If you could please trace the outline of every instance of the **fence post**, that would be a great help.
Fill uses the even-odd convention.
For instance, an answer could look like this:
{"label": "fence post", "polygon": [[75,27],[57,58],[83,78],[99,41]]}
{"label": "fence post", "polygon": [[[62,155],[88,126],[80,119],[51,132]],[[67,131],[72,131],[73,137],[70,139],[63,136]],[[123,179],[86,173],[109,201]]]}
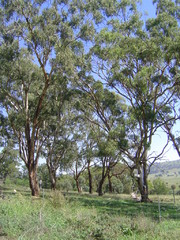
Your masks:
{"label": "fence post", "polygon": [[159,222],[161,222],[161,213],[160,202],[160,198],[158,196],[158,204],[159,216]]}

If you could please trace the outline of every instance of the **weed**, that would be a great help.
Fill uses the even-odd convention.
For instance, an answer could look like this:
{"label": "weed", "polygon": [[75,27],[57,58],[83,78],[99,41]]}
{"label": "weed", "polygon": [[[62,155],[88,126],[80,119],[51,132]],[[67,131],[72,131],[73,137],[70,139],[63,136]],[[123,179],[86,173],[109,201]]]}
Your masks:
{"label": "weed", "polygon": [[65,203],[65,199],[62,193],[61,192],[56,190],[57,191],[52,191],[50,194],[49,201],[51,205],[55,208],[57,208],[62,207]]}

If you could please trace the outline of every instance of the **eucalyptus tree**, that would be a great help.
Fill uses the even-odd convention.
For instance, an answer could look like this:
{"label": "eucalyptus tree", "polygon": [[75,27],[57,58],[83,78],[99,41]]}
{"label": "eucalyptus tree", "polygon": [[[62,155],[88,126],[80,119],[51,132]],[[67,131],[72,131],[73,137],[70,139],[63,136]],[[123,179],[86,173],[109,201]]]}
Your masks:
{"label": "eucalyptus tree", "polygon": [[61,170],[63,170],[67,172],[69,174],[73,176],[76,186],[78,193],[81,193],[82,191],[82,187],[80,183],[80,178],[85,170],[86,170],[87,164],[86,160],[87,159],[83,158],[83,152],[80,146],[79,147],[80,142],[79,140],[78,142],[76,137],[76,141],[71,142],[71,147],[67,153],[64,159],[65,161],[63,162],[62,160],[61,165]]}
{"label": "eucalyptus tree", "polygon": [[[96,142],[91,135],[91,131],[88,136],[87,137],[87,141],[86,139],[84,144],[85,146],[85,150],[87,162],[88,181],[89,187],[89,193],[92,194],[93,192],[93,179],[92,172],[91,170],[94,165],[94,160],[96,156],[95,153],[96,146]],[[92,132],[94,130],[93,125],[91,130]]]}
{"label": "eucalyptus tree", "polygon": [[[172,109],[173,117],[168,115],[165,113],[161,113],[161,117],[165,123],[163,127],[178,154],[180,157],[179,140],[179,132],[174,132],[174,128],[176,124],[180,120],[179,113],[179,89],[180,67],[180,53],[179,49],[180,37],[179,31],[180,16],[179,12],[180,8],[180,1],[160,1],[157,0],[153,1],[157,6],[156,12],[157,14],[157,19],[153,21],[152,19],[148,21],[147,25],[152,35],[154,35],[155,30],[160,32],[157,35],[157,40],[159,41],[163,40],[163,50],[164,48],[166,53],[165,55],[165,59],[167,63],[168,67],[169,73],[172,79],[176,80],[176,84],[174,86],[173,92],[177,97],[174,102],[171,103],[170,108]],[[176,27],[178,23],[178,28]],[[164,38],[161,36],[164,35]]]}
{"label": "eucalyptus tree", "polygon": [[79,145],[81,153],[81,159],[84,164],[84,167],[81,169],[84,170],[80,172],[84,173],[82,172],[86,171],[88,176],[88,181],[89,193],[92,194],[93,192],[93,181],[92,168],[95,166],[97,158],[97,145],[96,138],[94,138],[94,132],[98,129],[94,125],[90,123],[84,118],[80,121],[81,126],[83,124],[83,128],[81,127],[81,138],[78,140],[80,140]]}
{"label": "eucalyptus tree", "polygon": [[[172,143],[174,148],[178,154],[180,158],[180,142],[179,131],[176,131],[174,134],[173,127],[175,126],[176,122],[177,121],[173,120],[170,122],[165,124],[164,126],[164,130],[169,137],[169,138]],[[179,116],[177,119],[179,120]]]}
{"label": "eucalyptus tree", "polygon": [[18,159],[18,150],[14,148],[14,143],[10,140],[6,142],[3,148],[0,153],[0,178],[2,178],[5,183],[7,177],[10,176],[14,175],[14,177],[16,177],[15,174],[19,173],[18,172],[18,168],[19,164]]}
{"label": "eucalyptus tree", "polygon": [[[122,184],[124,185],[126,180],[128,180],[128,175],[130,176],[128,167],[125,164],[119,163],[117,164],[108,171],[108,184],[109,192],[111,193],[113,192],[113,188],[112,179],[115,178],[120,179]],[[124,179],[125,181],[122,180]]]}
{"label": "eucalyptus tree", "polygon": [[90,194],[92,191],[92,185],[91,172],[90,167],[91,169],[92,153],[92,146],[89,145],[91,141],[89,141],[88,137],[88,133],[89,131],[87,122],[77,116],[76,122],[73,126],[74,129],[72,130],[71,135],[72,133],[70,147],[66,156],[65,170],[71,174],[72,174],[76,183],[77,191],[80,193],[82,191],[82,187],[80,183],[80,179],[83,173],[87,170],[88,170],[90,189]]}
{"label": "eucalyptus tree", "polygon": [[47,166],[47,164],[45,163],[41,164],[40,164],[38,168],[38,172],[39,184],[40,188],[49,189],[51,188],[51,182],[48,169]]}
{"label": "eucalyptus tree", "polygon": [[101,196],[103,195],[103,186],[107,177],[109,180],[110,173],[114,167],[118,164],[121,158],[121,157],[120,153],[118,149],[118,144],[116,140],[115,142],[112,136],[112,132],[109,131],[107,132],[102,129],[100,125],[94,128],[95,130],[91,135],[92,138],[95,143],[94,150],[93,148],[94,163],[95,167],[97,167],[99,171],[99,174],[97,188],[98,195]]}
{"label": "eucalyptus tree", "polygon": [[69,102],[73,99],[73,94],[71,90],[67,89],[67,81],[60,79],[61,84],[56,83],[56,88],[51,88],[48,95],[48,99],[46,107],[46,119],[43,124],[43,129],[40,134],[44,136],[43,158],[45,157],[49,173],[51,184],[51,189],[56,190],[56,185],[57,171],[64,161],[65,156],[71,145],[71,141],[70,137],[72,128],[74,124],[72,122],[74,117],[73,112],[73,104]]}
{"label": "eucalyptus tree", "polygon": [[93,136],[92,131],[94,130],[94,126],[93,125],[88,123],[87,120],[83,119],[80,116],[76,121],[77,125],[75,126],[74,124],[74,130],[70,133],[72,133],[72,137],[69,150],[65,157],[65,170],[71,174],[72,174],[76,183],[76,185],[78,192],[81,192],[81,185],[79,180],[82,176],[83,178],[83,173],[86,172],[88,177],[88,181],[89,193],[92,194],[93,190],[93,182],[92,169],[95,165],[96,159],[96,145],[97,145],[96,141]]}
{"label": "eucalyptus tree", "polygon": [[32,195],[36,196],[39,195],[39,191],[37,179],[37,172],[38,162],[44,139],[40,136],[40,131],[43,127],[43,122],[46,117],[46,113],[44,109],[49,87],[55,82],[54,74],[56,77],[65,75],[70,79],[71,74],[77,71],[77,63],[78,55],[82,53],[83,45],[89,40],[94,32],[94,28],[91,19],[97,16],[90,14],[92,9],[89,5],[87,6],[84,1],[63,1],[59,0],[47,1],[31,0],[33,1],[12,0],[2,1],[0,3],[1,7],[0,16],[1,23],[0,30],[0,51],[1,55],[0,62],[1,79],[0,77],[1,91],[1,102],[10,121],[10,124],[18,141],[20,156],[25,163],[29,173],[29,179]]}
{"label": "eucalyptus tree", "polygon": [[[102,196],[103,194],[103,185],[110,172],[114,166],[118,163],[119,159],[119,153],[117,149],[117,143],[111,139],[107,139],[107,136],[103,136],[105,134],[103,134],[98,141],[97,148],[97,158],[99,159],[98,163],[98,167],[99,165],[101,169],[101,176],[99,180],[97,191],[99,196]],[[102,137],[102,140],[101,138]]]}
{"label": "eucalyptus tree", "polygon": [[49,173],[51,184],[51,189],[55,190],[56,189],[57,173],[58,170],[62,161],[64,160],[66,152],[70,149],[67,148],[70,146],[70,141],[66,138],[59,135],[58,137],[57,134],[57,130],[48,140],[47,142],[46,151],[47,156],[46,161]]}
{"label": "eucalyptus tree", "polygon": [[8,120],[7,116],[4,116],[3,111],[1,112],[0,110],[0,147],[2,147],[8,142],[8,138],[9,140],[12,132],[8,125]]}
{"label": "eucalyptus tree", "polygon": [[[131,170],[137,169],[139,178],[136,178],[141,195],[142,201],[148,201],[148,187],[147,178],[150,166],[158,159],[162,156],[168,143],[168,138],[166,144],[157,156],[148,155],[153,138],[158,129],[164,126],[174,118],[174,112],[176,101],[176,86],[179,85],[179,76],[178,72],[179,64],[175,59],[179,40],[179,1],[174,2],[168,0],[166,1],[157,1],[157,11],[156,18],[150,19],[145,23],[147,27],[144,27],[144,22],[140,19],[140,15],[137,10],[130,12],[132,10],[127,6],[120,12],[109,19],[108,27],[101,30],[96,37],[96,43],[92,50],[92,63],[93,72],[99,76],[99,78],[126,100],[128,107],[126,118],[126,125],[124,129],[124,137],[116,136],[121,154],[124,156],[124,160]],[[165,115],[169,117],[164,118]]]}
{"label": "eucalyptus tree", "polygon": [[82,117],[91,124],[91,131],[89,136],[94,143],[93,151],[91,152],[94,159],[94,164],[100,167],[101,171],[101,176],[99,180],[98,189],[98,194],[101,196],[103,193],[103,185],[108,174],[111,169],[117,164],[120,159],[120,153],[118,149],[118,144],[114,139],[116,135],[124,137],[124,115],[126,108],[124,100],[116,94],[110,91],[102,85],[104,84],[99,81],[95,80],[93,76],[85,76],[81,71],[78,85],[79,89],[82,93],[83,101],[78,103],[79,110],[83,113]]}

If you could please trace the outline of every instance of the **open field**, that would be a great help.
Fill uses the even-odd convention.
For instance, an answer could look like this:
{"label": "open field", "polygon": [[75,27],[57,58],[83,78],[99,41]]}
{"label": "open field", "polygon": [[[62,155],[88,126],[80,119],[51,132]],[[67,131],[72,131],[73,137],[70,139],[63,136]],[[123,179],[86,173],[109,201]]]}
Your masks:
{"label": "open field", "polygon": [[[158,239],[168,239],[175,240],[179,238],[180,234],[180,196],[176,196],[176,205],[173,204],[173,198],[170,196],[150,196],[154,203],[139,203],[132,201],[128,195],[106,195],[99,198],[95,193],[91,196],[87,194],[67,193],[63,196],[60,192],[52,193],[49,191],[45,190],[41,197],[37,199],[31,198],[29,189],[17,188],[17,193],[13,194],[13,189],[4,187],[3,192],[5,198],[0,200],[0,239],[45,239],[80,240],[82,239],[93,240],[97,239],[102,240],[139,239]],[[158,203],[158,199],[160,200],[161,218],[159,216]]]}

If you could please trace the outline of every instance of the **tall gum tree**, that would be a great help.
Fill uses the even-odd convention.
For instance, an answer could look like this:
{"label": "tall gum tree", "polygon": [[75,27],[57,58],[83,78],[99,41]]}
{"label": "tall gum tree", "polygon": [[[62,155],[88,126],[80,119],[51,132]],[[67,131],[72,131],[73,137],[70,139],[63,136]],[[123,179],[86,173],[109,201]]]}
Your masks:
{"label": "tall gum tree", "polygon": [[90,136],[95,145],[93,150],[94,160],[94,164],[100,167],[101,175],[98,185],[98,189],[97,189],[99,196],[103,196],[103,185],[109,173],[113,167],[117,164],[120,159],[119,151],[117,147],[117,143],[114,139],[115,135],[120,135],[123,139],[124,133],[124,117],[123,117],[126,107],[123,98],[105,88],[101,82],[97,80],[97,81],[91,76],[83,76],[83,73],[80,73],[80,76],[78,86],[82,96],[83,101],[79,102],[78,106],[80,111],[83,113],[82,118],[87,121],[91,124],[91,131]]}
{"label": "tall gum tree", "polygon": [[101,168],[101,176],[99,180],[97,191],[99,196],[102,196],[103,194],[103,185],[106,179],[109,175],[110,171],[117,165],[118,161],[119,154],[117,150],[116,142],[110,139],[104,139],[104,137],[103,135],[103,139],[100,139],[102,136],[99,138],[99,142],[97,144],[97,158],[99,159],[98,164]]}
{"label": "tall gum tree", "polygon": [[[157,14],[155,19],[149,19],[146,24],[146,29],[140,18],[140,14],[137,11],[132,14],[127,14],[130,8],[124,8],[123,15],[119,13],[120,18],[112,17],[109,21],[108,27],[101,30],[97,36],[95,46],[91,49],[92,53],[93,72],[99,76],[104,82],[118,94],[126,99],[128,107],[126,118],[125,139],[117,138],[119,144],[119,148],[123,156],[125,161],[131,170],[137,169],[139,177],[136,178],[142,201],[147,203],[148,199],[148,184],[147,179],[150,168],[153,163],[162,156],[168,143],[168,137],[167,142],[158,155],[154,155],[148,154],[152,143],[153,137],[158,130],[174,119],[176,106],[176,88],[179,84],[179,76],[178,72],[179,64],[176,60],[179,37],[179,2],[167,1],[153,1],[157,3]],[[163,115],[169,115],[165,119]]]}
{"label": "tall gum tree", "polygon": [[[89,146],[88,136],[89,132],[89,127],[86,121],[84,121],[78,116],[72,130],[72,138],[71,143],[72,145],[70,150],[69,151],[69,158],[71,159],[70,164],[70,171],[72,172],[76,185],[77,190],[79,193],[82,192],[82,187],[80,183],[80,179],[83,173],[87,170],[89,175],[89,180],[92,181],[90,169],[91,162],[92,158],[91,153],[92,155],[92,148],[90,151]],[[92,188],[92,182],[90,184]]]}
{"label": "tall gum tree", "polygon": [[1,70],[1,76],[0,80],[1,88],[1,102],[10,120],[10,123],[19,144],[20,157],[25,163],[29,173],[29,179],[31,191],[33,196],[39,196],[39,191],[37,175],[38,162],[44,140],[40,137],[40,132],[43,127],[43,122],[47,115],[43,111],[49,87],[53,85],[52,76],[55,74],[60,76],[65,75],[69,76],[76,67],[74,66],[79,52],[84,43],[90,39],[94,31],[93,26],[88,15],[92,8],[85,9],[83,1],[43,1],[36,0],[32,1],[12,0],[2,1],[0,3],[1,7],[0,18],[1,22],[0,31]]}
{"label": "tall gum tree", "polygon": [[[148,22],[147,26],[148,26],[150,30],[152,35],[153,35],[155,31],[159,31],[159,40],[162,40],[162,31],[165,34],[168,41],[167,42],[163,41],[165,43],[164,45],[166,49],[166,59],[168,63],[172,61],[172,59],[174,64],[171,65],[171,68],[170,73],[172,77],[178,79],[179,81],[180,73],[180,50],[179,46],[180,40],[180,35],[179,31],[174,34],[174,36],[169,37],[170,33],[170,26],[172,29],[172,27],[176,28],[176,24],[175,23],[174,18],[178,21],[178,25],[180,23],[180,19],[179,8],[180,8],[179,1],[157,1],[157,0],[153,2],[157,5],[157,13],[158,17],[156,21],[152,19]],[[180,119],[179,114],[179,106],[177,105],[179,102],[179,85],[178,83],[175,87],[176,89],[177,103],[173,105],[172,103],[171,108],[173,108],[173,113],[174,117],[172,118],[171,116],[162,113],[161,116],[166,122],[166,123],[163,128],[164,130],[167,134],[179,156],[180,156],[179,139],[179,133],[180,132],[173,130],[177,128],[175,126]],[[157,21],[163,18],[164,18],[164,22]],[[172,121],[166,121],[170,119]]]}
{"label": "tall gum tree", "polygon": [[70,147],[70,139],[73,115],[73,102],[73,94],[70,89],[67,88],[67,81],[63,80],[64,79],[60,79],[56,84],[56,88],[50,88],[48,92],[48,100],[46,100],[46,108],[44,109],[46,113],[46,120],[44,120],[43,127],[41,134],[44,138],[43,155],[46,160],[46,163],[48,168],[51,184],[51,189],[56,190],[56,185],[57,171],[60,166],[64,160],[66,154]]}

